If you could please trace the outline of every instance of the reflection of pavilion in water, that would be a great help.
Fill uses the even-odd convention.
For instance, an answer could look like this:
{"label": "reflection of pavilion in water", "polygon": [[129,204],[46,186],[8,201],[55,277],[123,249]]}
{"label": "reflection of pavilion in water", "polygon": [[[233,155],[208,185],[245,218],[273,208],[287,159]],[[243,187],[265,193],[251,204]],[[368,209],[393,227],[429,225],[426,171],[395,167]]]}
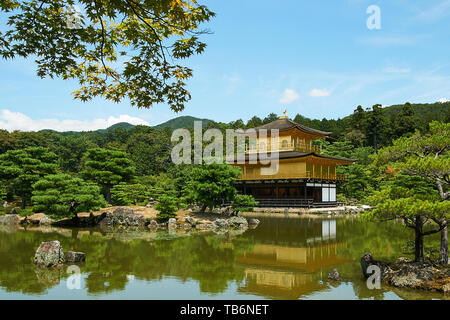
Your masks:
{"label": "reflection of pavilion in water", "polygon": [[245,285],[238,289],[242,292],[246,292],[272,298],[295,299],[303,295],[327,288],[327,286],[318,281],[324,277],[323,271],[328,270],[335,265],[348,261],[338,257],[338,249],[346,247],[347,243],[337,238],[335,220],[308,221],[303,219],[285,219],[285,221],[272,221],[264,220],[253,232],[256,242],[253,251],[238,256],[237,263],[245,268],[246,278]]}

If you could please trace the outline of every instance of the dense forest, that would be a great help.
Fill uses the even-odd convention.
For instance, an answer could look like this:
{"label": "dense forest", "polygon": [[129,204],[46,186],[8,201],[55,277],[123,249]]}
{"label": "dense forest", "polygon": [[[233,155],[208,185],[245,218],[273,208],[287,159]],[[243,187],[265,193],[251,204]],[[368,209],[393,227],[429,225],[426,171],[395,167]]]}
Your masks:
{"label": "dense forest", "polygon": [[[45,190],[45,183],[33,185],[47,175],[60,175],[45,182],[51,185],[65,182],[77,185],[78,190],[85,190],[85,194],[92,193],[92,183],[98,188],[108,202],[115,204],[143,203],[151,197],[157,198],[165,194],[181,197],[193,166],[175,166],[172,162],[170,156],[172,145],[171,138],[172,130],[181,127],[192,127],[194,117],[179,117],[157,127],[135,126],[125,123],[117,124],[107,129],[89,132],[57,132],[49,130],[30,132],[0,130],[0,179],[2,179],[1,196],[4,200],[22,202],[24,208],[32,204],[32,198],[44,201],[45,194],[40,194],[39,189]],[[349,182],[340,186],[340,200],[353,201],[361,200],[376,187],[379,182],[377,168],[370,166],[378,149],[391,145],[394,139],[411,135],[416,130],[425,133],[429,130],[428,125],[433,120],[450,122],[450,103],[441,103],[422,105],[408,103],[384,108],[378,105],[365,109],[358,105],[353,114],[341,119],[310,119],[298,114],[292,120],[312,128],[334,132],[329,139],[316,141],[321,144],[325,154],[350,158],[358,160],[354,165],[340,168],[341,172],[349,174]],[[278,119],[278,115],[273,113],[262,119],[255,116],[246,122],[239,120],[228,123],[219,123],[212,120],[201,119],[205,130],[209,128],[218,128],[223,131],[230,128],[252,128]],[[105,204],[94,198],[89,200],[94,204]],[[21,177],[18,171],[23,170]],[[84,207],[80,206],[77,211]]]}

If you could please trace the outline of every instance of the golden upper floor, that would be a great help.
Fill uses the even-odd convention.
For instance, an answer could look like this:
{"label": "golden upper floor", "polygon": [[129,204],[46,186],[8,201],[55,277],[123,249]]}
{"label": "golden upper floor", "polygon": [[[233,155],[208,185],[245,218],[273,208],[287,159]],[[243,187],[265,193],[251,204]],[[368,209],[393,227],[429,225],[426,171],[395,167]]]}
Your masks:
{"label": "golden upper floor", "polygon": [[[279,119],[267,124],[245,131],[238,132],[242,135],[248,136],[248,140],[245,147],[246,153],[278,152],[291,151],[303,152],[321,154],[321,146],[313,145],[312,140],[322,138],[329,136],[331,132],[322,131],[304,126],[300,124],[296,123],[285,116],[279,117]],[[273,130],[277,130],[278,134],[278,140],[271,136]]]}

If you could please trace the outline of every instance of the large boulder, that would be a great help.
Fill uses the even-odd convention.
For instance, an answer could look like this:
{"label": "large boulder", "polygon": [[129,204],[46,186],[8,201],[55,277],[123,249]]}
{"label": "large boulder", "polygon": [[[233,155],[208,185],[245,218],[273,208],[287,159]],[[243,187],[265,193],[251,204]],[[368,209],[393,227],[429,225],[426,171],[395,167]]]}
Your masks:
{"label": "large boulder", "polygon": [[252,226],[257,226],[260,222],[260,220],[255,218],[252,218],[248,219],[248,224]]}
{"label": "large boulder", "polygon": [[36,252],[34,259],[34,263],[39,267],[53,267],[61,265],[64,261],[64,253],[59,241],[55,239],[55,241],[46,242],[42,242]]}
{"label": "large boulder", "polygon": [[150,229],[154,229],[158,228],[158,224],[156,220],[151,220],[147,227]]}
{"label": "large boulder", "polygon": [[241,229],[247,229],[248,227],[248,221],[243,217],[238,216],[234,216],[228,220],[230,226],[234,228]]}
{"label": "large boulder", "polygon": [[176,219],[174,218],[170,218],[168,221],[168,227],[169,229],[173,229],[176,228]]}
{"label": "large boulder", "polygon": [[195,226],[195,225],[197,221],[193,218],[189,216],[186,216],[184,219],[185,222],[190,224],[191,226]]}
{"label": "large boulder", "polygon": [[329,273],[327,278],[334,281],[341,281],[341,277],[340,274],[336,268],[330,271],[332,272]]}
{"label": "large boulder", "polygon": [[227,220],[223,219],[218,219],[214,221],[214,224],[219,228],[225,228],[229,227],[229,222]]}
{"label": "large boulder", "polygon": [[86,258],[86,254],[82,252],[68,251],[65,256],[65,262],[84,262]]}
{"label": "large boulder", "polygon": [[13,214],[5,214],[7,215],[0,216],[0,224],[9,225],[15,225],[19,224],[20,220],[18,216]]}
{"label": "large boulder", "polygon": [[139,214],[135,214],[132,208],[126,207],[118,207],[111,213],[107,213],[105,217],[100,221],[100,226],[145,226],[145,221],[143,215]]}
{"label": "large boulder", "polygon": [[384,262],[378,261],[375,260],[371,254],[372,253],[367,253],[360,259],[360,263],[362,268],[362,272],[364,276],[364,277],[368,278],[374,273],[370,273],[366,270],[371,266],[374,265],[378,267],[379,267],[381,273],[382,279],[383,279],[389,275],[392,271],[388,264]]}
{"label": "large boulder", "polygon": [[47,215],[44,215],[39,221],[39,225],[47,226],[52,224],[53,222],[52,218],[51,220]]}
{"label": "large boulder", "polygon": [[201,230],[212,230],[216,228],[217,228],[217,226],[216,224],[211,222],[212,221],[205,220],[203,221],[199,221],[195,226],[196,229]]}

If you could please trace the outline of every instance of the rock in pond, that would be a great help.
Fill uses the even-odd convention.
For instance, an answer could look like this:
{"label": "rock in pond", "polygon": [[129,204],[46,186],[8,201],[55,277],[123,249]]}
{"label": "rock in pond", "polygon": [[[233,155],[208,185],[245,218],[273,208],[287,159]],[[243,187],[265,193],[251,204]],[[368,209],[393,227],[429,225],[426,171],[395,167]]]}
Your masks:
{"label": "rock in pond", "polygon": [[229,224],[227,220],[223,219],[218,219],[214,221],[214,224],[219,228],[225,228],[229,227]]}
{"label": "rock in pond", "polygon": [[86,254],[82,252],[68,251],[65,256],[65,262],[84,262],[86,258]]}
{"label": "rock in pond", "polygon": [[13,214],[5,214],[7,215],[0,216],[0,224],[11,225],[15,225],[19,224],[20,219],[19,218],[17,215]]}
{"label": "rock in pond", "polygon": [[47,226],[52,224],[53,222],[52,218],[51,220],[47,215],[44,215],[39,221],[39,225]]}
{"label": "rock in pond", "polygon": [[176,219],[174,218],[170,218],[168,221],[168,228],[171,229],[175,229],[176,227]]}
{"label": "rock in pond", "polygon": [[388,264],[383,262],[377,261],[375,260],[371,254],[372,253],[367,253],[361,258],[360,262],[362,270],[362,272],[365,278],[369,278],[373,273],[374,275],[374,271],[369,272],[368,268],[371,266],[377,266],[380,270],[382,278],[383,279],[392,271]]}
{"label": "rock in pond", "polygon": [[53,267],[61,265],[64,261],[64,253],[59,241],[55,239],[55,241],[46,242],[42,242],[36,252],[34,259],[34,263],[39,267]]}
{"label": "rock in pond", "polygon": [[184,219],[185,222],[191,224],[189,225],[194,226],[196,224],[196,220],[193,218],[189,216],[186,216]]}
{"label": "rock in pond", "polygon": [[158,224],[156,220],[151,220],[147,227],[153,229],[154,229],[158,228]]}
{"label": "rock in pond", "polygon": [[216,228],[217,227],[216,224],[212,223],[200,223],[196,225],[195,228],[199,230],[212,230]]}
{"label": "rock in pond", "polygon": [[235,228],[242,229],[247,229],[248,227],[248,223],[246,219],[242,217],[236,216],[231,218],[230,217],[229,222],[230,226]]}
{"label": "rock in pond", "polygon": [[251,218],[249,219],[248,220],[248,224],[254,226],[258,225],[260,222],[261,221],[255,218]]}
{"label": "rock in pond", "polygon": [[143,215],[139,214],[135,214],[132,208],[126,207],[118,207],[111,213],[107,213],[105,218],[100,221],[100,226],[145,226],[145,221]]}
{"label": "rock in pond", "polygon": [[332,270],[331,269],[330,273],[329,273],[327,278],[331,280],[337,281],[341,281],[341,277],[340,274],[336,268]]}

